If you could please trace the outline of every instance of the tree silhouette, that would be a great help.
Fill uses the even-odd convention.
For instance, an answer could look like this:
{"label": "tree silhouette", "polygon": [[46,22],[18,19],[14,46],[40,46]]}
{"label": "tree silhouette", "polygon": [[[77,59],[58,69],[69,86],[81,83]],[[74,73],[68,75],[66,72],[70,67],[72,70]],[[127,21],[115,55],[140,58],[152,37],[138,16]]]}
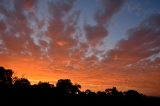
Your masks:
{"label": "tree silhouette", "polygon": [[[24,78],[12,77],[13,73],[13,71],[9,69],[5,69],[4,67],[0,67],[0,106],[4,100],[5,104],[9,103],[7,104],[14,105],[12,104],[14,103],[9,101],[13,101],[16,103],[20,101],[23,101],[23,103],[30,103],[27,105],[70,105],[70,106],[79,104],[80,105],[108,105],[115,106],[119,105],[128,106],[132,105],[151,106],[160,106],[160,98],[150,97],[145,96],[142,94],[134,90],[129,90],[125,92],[117,91],[119,90],[115,87],[111,88],[108,88],[104,91],[99,91],[96,93],[88,89],[84,92],[80,91],[81,85],[77,84],[73,84],[70,79],[61,79],[57,81],[56,86],[53,85],[48,82],[41,82],[41,81],[37,84],[31,85],[30,81],[26,78]],[[35,102],[34,103],[34,104],[31,103]]]}
{"label": "tree silhouette", "polygon": [[18,78],[15,82],[14,84],[15,86],[28,87],[31,85],[28,79],[24,78]]}
{"label": "tree silhouette", "polygon": [[56,89],[55,88],[53,84],[49,84],[49,82],[41,82],[41,81],[37,84],[39,85],[35,85],[33,86],[35,90],[34,91],[34,92],[38,92],[39,95],[44,96],[50,96],[50,95],[54,93],[52,92]]}
{"label": "tree silhouette", "polygon": [[136,99],[140,99],[145,95],[138,93],[140,92],[138,92],[134,90],[129,90],[125,92],[124,93],[126,97],[126,98],[130,99],[134,99],[132,98]]}
{"label": "tree silhouette", "polygon": [[123,95],[123,93],[118,91],[116,87],[112,87],[114,88],[109,88],[105,90],[105,91],[108,96],[117,97],[122,97]]}
{"label": "tree silhouette", "polygon": [[112,87],[114,88],[109,88],[105,90],[106,94],[109,95],[116,95],[118,93],[118,89],[117,91],[116,87]]}
{"label": "tree silhouette", "polygon": [[15,95],[22,96],[30,95],[29,94],[29,90],[30,92],[31,85],[28,79],[24,78],[16,78],[18,79],[14,82],[13,86]]}
{"label": "tree silhouette", "polygon": [[82,87],[78,84],[73,85],[71,81],[69,80],[71,79],[61,79],[59,80],[58,81],[56,85],[56,87],[59,93],[62,94],[66,95],[73,94],[77,94],[81,91],[79,89]]}
{"label": "tree silhouette", "polygon": [[12,84],[12,79],[13,71],[9,69],[5,69],[4,67],[0,67],[0,83],[3,84]]}
{"label": "tree silhouette", "polygon": [[12,86],[12,79],[13,71],[9,69],[5,69],[4,67],[0,67],[0,96],[7,96],[11,94]]}
{"label": "tree silhouette", "polygon": [[88,89],[85,91],[85,94],[90,94],[92,91]]}
{"label": "tree silhouette", "polygon": [[54,88],[54,85],[50,84],[48,83],[50,82],[41,82],[41,80],[38,84],[38,88],[39,87],[45,90],[46,88],[46,90],[49,89]]}
{"label": "tree silhouette", "polygon": [[96,96],[96,93],[91,91],[92,90],[87,89],[85,92],[85,95],[88,96]]}

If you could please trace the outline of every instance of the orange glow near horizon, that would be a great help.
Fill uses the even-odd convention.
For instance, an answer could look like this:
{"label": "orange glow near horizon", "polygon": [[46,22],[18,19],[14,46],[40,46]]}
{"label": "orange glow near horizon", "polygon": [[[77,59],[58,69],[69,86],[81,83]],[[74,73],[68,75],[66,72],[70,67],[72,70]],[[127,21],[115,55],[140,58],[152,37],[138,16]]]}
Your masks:
{"label": "orange glow near horizon", "polygon": [[[119,90],[124,91],[131,89],[134,89],[141,92],[146,94],[151,95],[150,92],[148,92],[142,89],[137,88],[136,86],[142,86],[147,87],[151,85],[146,85],[146,83],[140,82],[135,83],[136,81],[136,80],[133,75],[133,77],[129,77],[117,72],[115,73],[110,72],[106,72],[99,70],[100,71],[88,70],[89,71],[83,70],[79,71],[75,70],[71,70],[64,67],[65,68],[57,69],[56,68],[54,69],[53,67],[49,68],[48,62],[31,59],[28,58],[24,59],[18,59],[16,56],[17,60],[18,61],[2,62],[0,60],[0,64],[6,68],[12,69],[15,73],[14,72],[14,76],[23,77],[28,78],[31,83],[32,84],[36,84],[40,81],[46,82],[50,82],[50,83],[55,85],[58,80],[61,79],[72,79],[70,80],[74,83],[79,83],[82,87],[81,91],[85,91],[86,89],[90,89],[94,91],[104,91],[106,88],[117,87]],[[143,80],[145,79],[141,78],[137,80]],[[153,79],[152,78],[151,74],[149,79]]]}

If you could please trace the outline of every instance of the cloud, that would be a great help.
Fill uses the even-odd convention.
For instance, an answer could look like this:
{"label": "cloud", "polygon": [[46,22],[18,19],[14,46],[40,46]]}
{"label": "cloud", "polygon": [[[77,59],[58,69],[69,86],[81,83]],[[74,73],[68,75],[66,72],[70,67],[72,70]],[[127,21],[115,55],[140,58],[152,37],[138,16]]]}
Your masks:
{"label": "cloud", "polygon": [[[3,3],[0,7],[1,9],[0,14],[1,12],[1,17],[3,17],[1,21],[0,20],[0,24],[4,27],[1,32],[0,35],[0,36],[3,41],[5,48],[7,48],[8,52],[10,52],[14,54],[16,51],[16,53],[20,53],[20,51],[24,50],[24,49],[23,45],[24,46],[26,42],[29,37],[24,34],[29,34],[29,30],[26,26],[27,23],[24,16],[23,17],[22,11],[23,9],[18,7],[19,5],[20,4],[15,4],[18,2],[12,2],[8,1],[8,6],[13,8],[9,8],[4,5],[6,5],[4,1],[3,0],[4,4],[3,6]],[[18,5],[17,8],[16,5],[17,5]],[[18,11],[15,11],[16,10]]]}
{"label": "cloud", "polygon": [[107,27],[109,23],[112,16],[119,11],[123,4],[123,0],[115,0],[117,1],[109,0],[103,0],[101,1],[102,5],[102,9],[97,10],[97,11],[94,15],[94,20],[95,18],[96,25],[93,26],[91,25],[86,24],[84,27],[84,28],[86,35],[87,38],[90,43],[94,45],[93,46],[100,42],[102,39],[108,35]]}
{"label": "cloud", "polygon": [[109,31],[105,30],[107,29],[102,26],[94,26],[86,25],[85,28],[86,36],[89,41],[89,43],[90,41],[92,45],[93,43],[93,46],[97,44],[97,42],[101,41],[102,39],[103,38],[107,36],[108,32]]}
{"label": "cloud", "polygon": [[[67,1],[63,0],[61,2],[57,0],[53,1],[48,0],[44,1],[42,0],[30,1],[26,0],[18,1],[13,2],[7,1],[9,3],[7,4],[4,0],[0,7],[1,9],[0,20],[1,34],[1,38],[3,42],[4,46],[9,53],[13,54],[26,55],[40,57],[55,57],[62,56],[68,58],[70,55],[75,56],[75,48],[77,49],[79,48],[80,53],[76,53],[79,58],[85,57],[88,50],[88,48],[92,48],[93,54],[98,53],[97,50],[93,50],[93,47],[105,37],[107,36],[108,32],[106,28],[106,24],[109,23],[110,18],[119,10],[123,3],[121,0],[118,0],[118,2],[107,1],[102,1],[103,8],[94,14],[94,18],[97,24],[94,26],[87,24],[84,26],[84,30],[79,29],[79,17],[82,15],[80,10],[76,10],[74,5],[76,1],[72,0]],[[89,43],[80,41],[81,35],[83,31],[86,33],[86,37],[89,41]],[[12,8],[8,9],[8,5]],[[103,10],[103,12],[100,11]]]}
{"label": "cloud", "polygon": [[71,1],[67,1],[61,2],[57,1],[58,3],[49,6],[53,7],[53,9],[49,11],[52,13],[53,13],[53,19],[50,23],[50,26],[48,28],[48,35],[52,40],[50,45],[52,49],[49,52],[50,56],[55,57],[61,57],[68,58],[70,53],[71,48],[72,48],[78,43],[76,39],[74,39],[76,35],[78,19],[80,14],[80,11],[76,10],[73,10],[75,1],[73,0],[69,0]]}
{"label": "cloud", "polygon": [[160,47],[159,49],[160,43],[160,24],[159,25],[160,18],[160,14],[154,14],[156,15],[152,15],[152,16],[141,23],[136,27],[129,30],[128,31],[128,37],[127,39],[123,39],[117,43],[115,49],[109,51],[107,57],[108,55],[108,60],[113,61],[123,61],[124,65],[137,63],[138,62],[151,56],[153,56],[152,57],[160,52]]}
{"label": "cloud", "polygon": [[108,23],[112,16],[120,10],[123,5],[124,1],[125,0],[102,0],[102,2],[103,10],[101,11],[97,11],[95,15],[95,19],[98,25],[100,24],[100,26],[103,25],[101,26],[108,24]]}
{"label": "cloud", "polygon": [[[23,0],[21,1],[15,0],[15,2],[5,1],[1,2],[0,9],[1,7],[0,14],[0,25],[1,29],[0,33],[0,37],[3,42],[4,49],[5,48],[7,48],[8,53],[22,55],[20,54],[28,53],[33,55],[37,57],[39,57],[52,54],[52,48],[59,50],[59,47],[54,45],[60,44],[56,42],[66,42],[64,46],[65,46],[62,50],[68,49],[72,47],[75,42],[73,39],[73,37],[75,33],[77,20],[79,13],[80,12],[75,11],[68,15],[71,11],[73,7],[75,1],[73,0],[66,1],[64,0],[60,2],[61,1],[54,1],[46,0],[48,1],[39,0],[33,1]],[[9,9],[8,7],[13,7]]]}
{"label": "cloud", "polygon": [[106,38],[107,37],[109,32],[108,30],[108,26],[109,26],[111,21],[110,21],[113,16],[119,11],[120,11],[121,7],[123,6],[124,2],[123,0],[119,0],[115,1],[111,0],[102,0],[100,1],[102,8],[97,9],[93,15],[94,21],[95,21],[95,25],[88,24],[87,21],[84,25],[84,31],[86,38],[88,42],[88,44],[87,42],[88,48],[86,48],[84,57],[87,59],[87,58],[91,58],[98,59],[100,61],[104,59],[104,55],[103,50],[100,50],[100,46],[103,42],[104,38]]}
{"label": "cloud", "polygon": [[[24,9],[29,11],[33,11],[36,3],[37,3],[37,0],[31,0],[33,1],[29,0],[22,0],[20,5],[22,9],[23,7]],[[17,1],[17,3],[20,3],[20,1]]]}

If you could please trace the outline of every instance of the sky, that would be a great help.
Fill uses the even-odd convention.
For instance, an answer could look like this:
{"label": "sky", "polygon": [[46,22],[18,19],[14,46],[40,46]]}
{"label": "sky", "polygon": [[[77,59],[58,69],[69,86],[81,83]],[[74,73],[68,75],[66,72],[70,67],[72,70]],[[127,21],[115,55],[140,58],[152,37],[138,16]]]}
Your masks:
{"label": "sky", "polygon": [[116,86],[118,90],[125,91],[131,89],[136,90],[147,95],[156,96],[160,96],[160,17],[160,0],[0,0],[0,65],[13,70],[14,72],[14,76],[25,77],[29,79],[32,84],[42,81],[48,81],[54,84],[60,79],[70,79],[74,83],[79,83],[82,87],[82,91],[88,89],[95,91],[99,90],[103,91],[107,88],[110,88]]}

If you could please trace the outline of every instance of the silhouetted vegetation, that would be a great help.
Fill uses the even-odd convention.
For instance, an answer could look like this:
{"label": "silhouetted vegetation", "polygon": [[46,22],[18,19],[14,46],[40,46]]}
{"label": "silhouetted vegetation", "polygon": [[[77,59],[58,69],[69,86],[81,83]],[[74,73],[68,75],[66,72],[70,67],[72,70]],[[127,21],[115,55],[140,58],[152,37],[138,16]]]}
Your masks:
{"label": "silhouetted vegetation", "polygon": [[81,87],[82,86],[78,84],[74,84],[68,79],[60,79],[56,84],[56,85],[51,84],[48,82],[41,82],[41,81],[37,84],[31,85],[30,81],[28,79],[24,78],[12,77],[13,73],[13,71],[9,69],[5,69],[4,67],[0,67],[0,105],[4,103],[6,105],[46,105],[90,105],[99,105],[97,106],[106,105],[112,106],[114,105],[133,106],[137,105],[146,106],[160,106],[160,98],[156,97],[149,97],[142,94],[134,90],[129,90],[125,92],[118,91],[116,87],[105,89],[107,90],[103,91],[94,92],[88,89],[84,92],[80,91]]}

